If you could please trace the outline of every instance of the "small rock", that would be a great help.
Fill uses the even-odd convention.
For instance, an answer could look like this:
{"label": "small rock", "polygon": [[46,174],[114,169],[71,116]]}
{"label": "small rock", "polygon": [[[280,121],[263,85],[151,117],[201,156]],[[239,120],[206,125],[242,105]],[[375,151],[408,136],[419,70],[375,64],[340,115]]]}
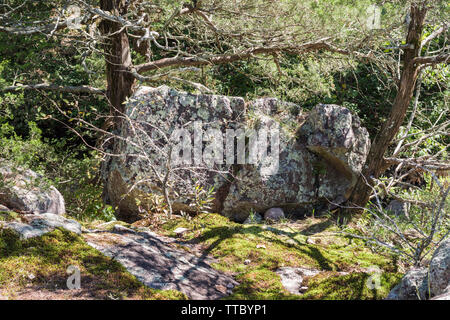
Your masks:
{"label": "small rock", "polygon": [[35,275],[30,273],[29,275],[28,273],[28,279],[31,280],[35,279]]}
{"label": "small rock", "polygon": [[251,262],[252,261],[248,259],[247,258],[244,262],[245,265],[249,265]]}
{"label": "small rock", "polygon": [[269,208],[264,214],[264,218],[266,221],[273,222],[277,222],[284,218],[285,218],[284,211],[280,208]]}
{"label": "small rock", "polygon": [[227,284],[227,288],[229,289],[233,289],[235,287],[233,283],[232,284],[231,282]]}
{"label": "small rock", "polygon": [[255,247],[257,248],[261,248],[266,249],[266,246],[263,244],[259,244]]}
{"label": "small rock", "polygon": [[385,210],[388,211],[397,216],[408,216],[409,206],[409,204],[408,203],[396,200],[392,200],[388,205]]}
{"label": "small rock", "polygon": [[297,243],[296,241],[292,239],[288,239],[287,241],[286,239],[286,244],[290,246],[294,246],[298,244]]}
{"label": "small rock", "polygon": [[174,232],[177,236],[181,236],[182,235],[186,232],[190,230],[189,229],[181,227],[177,228],[174,231]]}
{"label": "small rock", "polygon": [[7,212],[12,211],[10,209],[5,206],[0,204],[0,212]]}
{"label": "small rock", "polygon": [[113,231],[115,232],[124,233],[124,232],[128,233],[132,233],[136,232],[132,229],[119,224],[117,224],[113,226]]}

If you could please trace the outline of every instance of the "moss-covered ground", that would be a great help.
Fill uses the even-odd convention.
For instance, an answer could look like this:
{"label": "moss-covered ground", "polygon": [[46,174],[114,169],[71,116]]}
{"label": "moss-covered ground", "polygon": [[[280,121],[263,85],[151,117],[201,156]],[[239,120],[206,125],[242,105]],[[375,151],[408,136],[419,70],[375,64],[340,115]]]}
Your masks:
{"label": "moss-covered ground", "polygon": [[[147,288],[128,272],[117,262],[105,256],[85,243],[81,236],[62,230],[56,230],[41,237],[24,240],[19,240],[18,236],[9,230],[0,229],[0,298],[13,299],[31,299],[36,298],[67,299],[185,299],[184,295],[175,291],[163,291]],[[81,290],[67,290],[66,282],[69,276],[66,269],[71,265],[77,266],[80,270],[81,278]],[[36,292],[44,292],[44,295],[36,295]]]}
{"label": "moss-covered ground", "polygon": [[[241,225],[217,214],[202,214],[190,219],[176,216],[153,228],[160,234],[175,237],[174,229],[184,227],[189,230],[181,236],[180,242],[189,246],[179,246],[187,250],[196,250],[197,254],[212,255],[215,259],[214,268],[233,275],[240,284],[227,299],[382,299],[401,278],[394,257],[371,252],[361,241],[341,236],[332,220],[327,218],[309,218],[297,221],[286,221],[274,225],[259,224]],[[78,266],[81,272],[84,292],[67,298],[106,299],[185,299],[184,294],[174,291],[163,291],[147,288],[115,261],[110,259],[88,245],[82,237],[62,230],[56,230],[40,238],[21,240],[11,231],[0,229],[0,298],[23,298],[24,289],[54,291],[58,288],[66,289],[67,269],[70,265]],[[292,295],[283,288],[280,277],[274,272],[280,267],[300,267],[321,270],[319,274],[304,280],[308,290],[302,295]],[[374,267],[380,270],[380,287],[371,290],[366,284]],[[130,226],[122,222],[107,223],[98,221],[84,226],[109,230],[117,223],[131,227],[138,227],[142,221]],[[0,218],[4,220],[15,220],[14,214],[3,214]]]}
{"label": "moss-covered ground", "polygon": [[[161,226],[160,232],[170,236],[175,236],[173,231],[180,226],[190,229],[183,236],[184,242],[201,245],[205,252],[212,255],[218,260],[213,266],[221,271],[233,273],[241,284],[228,299],[385,299],[390,290],[402,277],[397,271],[396,263],[394,257],[371,252],[361,241],[340,236],[336,225],[328,218],[310,218],[303,220],[272,225],[259,224],[243,225],[230,221],[226,218],[217,214],[203,214],[191,219],[179,218],[170,220]],[[283,289],[280,278],[275,272],[276,268],[289,266],[316,269],[323,271],[316,276],[306,280],[309,289],[302,295],[292,295]],[[372,268],[381,269],[379,289],[369,289],[366,283],[372,275]]]}

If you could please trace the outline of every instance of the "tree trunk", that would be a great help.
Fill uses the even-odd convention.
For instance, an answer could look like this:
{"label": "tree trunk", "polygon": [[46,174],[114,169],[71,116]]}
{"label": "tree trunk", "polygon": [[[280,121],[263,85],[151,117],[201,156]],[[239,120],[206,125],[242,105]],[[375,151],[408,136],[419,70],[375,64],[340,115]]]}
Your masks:
{"label": "tree trunk", "polygon": [[[107,78],[107,90],[106,94],[111,107],[111,115],[117,116],[124,111],[123,103],[132,93],[135,78],[128,72],[127,72],[132,65],[129,40],[125,29],[120,32],[121,26],[117,23],[107,20],[103,20],[99,26],[103,36],[107,37],[104,41],[106,42],[105,47],[106,74]],[[100,8],[105,11],[109,11],[112,14],[119,16],[127,14],[128,6],[125,0],[100,0]],[[119,118],[114,118],[114,123],[116,127],[120,122]]]}
{"label": "tree trunk", "polygon": [[367,161],[348,201],[349,205],[360,209],[349,209],[345,213],[360,213],[368,202],[371,194],[373,182],[373,178],[377,178],[382,174],[385,169],[384,165],[384,155],[391,142],[398,132],[400,127],[404,120],[413,95],[415,85],[418,75],[418,66],[412,61],[415,57],[419,56],[420,44],[424,20],[427,10],[424,4],[412,4],[410,14],[411,20],[409,25],[406,43],[412,46],[404,51],[403,61],[403,68],[399,84],[398,91],[388,118],[377,135],[370,149]]}

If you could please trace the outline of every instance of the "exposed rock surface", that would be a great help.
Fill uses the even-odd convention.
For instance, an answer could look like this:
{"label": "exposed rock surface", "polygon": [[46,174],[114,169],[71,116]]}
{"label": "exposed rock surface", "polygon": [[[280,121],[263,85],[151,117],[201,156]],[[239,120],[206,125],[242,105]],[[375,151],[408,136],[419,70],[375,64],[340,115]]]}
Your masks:
{"label": "exposed rock surface", "polygon": [[43,181],[43,177],[31,170],[15,169],[9,166],[2,164],[0,167],[0,203],[12,210],[16,210],[25,213],[31,213],[38,214],[42,213],[65,214],[65,206],[64,199],[58,190],[52,186],[46,185]]}
{"label": "exposed rock surface", "polygon": [[276,273],[280,276],[282,284],[285,289],[292,294],[300,294],[304,292],[307,288],[303,284],[304,277],[309,277],[317,275],[321,271],[317,270],[312,270],[303,268],[285,267],[281,267],[276,270]]}
{"label": "exposed rock surface", "polygon": [[397,286],[393,288],[386,299],[389,300],[424,300],[428,298],[428,273],[427,269],[413,269],[408,271]]}
{"label": "exposed rock surface", "polygon": [[13,230],[18,233],[21,239],[27,239],[41,236],[58,228],[62,228],[77,234],[81,234],[81,225],[74,220],[65,218],[62,216],[51,213],[46,213],[42,214],[32,214],[20,216],[23,222],[4,222],[1,224],[4,228]]}
{"label": "exposed rock surface", "polygon": [[[317,214],[329,208],[330,202],[341,203],[346,200],[367,155],[370,145],[369,136],[366,129],[361,127],[359,119],[347,109],[336,105],[318,105],[307,116],[298,105],[283,102],[270,98],[256,100],[246,104],[242,98],[211,95],[195,95],[177,91],[164,86],[156,88],[144,87],[137,91],[125,108],[129,121],[124,121],[119,133],[124,139],[117,140],[112,151],[124,156],[110,158],[102,170],[106,185],[105,199],[118,208],[119,218],[132,221],[137,219],[143,207],[151,207],[155,195],[162,196],[164,189],[160,178],[165,176],[170,150],[168,141],[181,141],[190,147],[179,153],[183,161],[191,160],[192,170],[185,169],[190,166],[185,164],[177,166],[186,168],[171,172],[171,183],[167,189],[173,201],[173,210],[190,211],[193,201],[193,191],[198,184],[208,190],[214,186],[215,203],[211,209],[240,222],[245,221],[252,210],[262,214],[269,208],[280,207],[287,213],[303,215],[314,210]],[[266,130],[267,152],[259,154],[256,161],[251,161],[251,137],[262,138],[262,130]],[[246,139],[233,139],[234,152],[228,153],[226,129],[245,130]],[[223,147],[218,157],[223,160],[222,164],[209,165],[207,161],[216,156],[215,147]],[[189,134],[188,138],[173,137],[179,128],[185,129]],[[202,122],[203,135],[195,135],[198,121]],[[247,139],[246,152],[235,152]],[[278,133],[279,149],[275,142]],[[203,157],[195,157],[203,151]],[[203,160],[200,165],[195,159]],[[235,160],[231,165],[229,159]]]}
{"label": "exposed rock surface", "polygon": [[408,271],[399,284],[392,289],[387,298],[389,300],[422,300],[436,297],[436,299],[441,299],[448,298],[450,293],[450,237],[447,240],[443,241],[434,253],[428,268],[414,269]]}
{"label": "exposed rock surface", "polygon": [[440,295],[446,292],[449,293],[450,285],[450,236],[447,240],[443,241],[438,248],[434,253],[432,258],[430,262],[429,271],[430,286],[431,296],[435,296]]}
{"label": "exposed rock surface", "polygon": [[445,293],[442,294],[434,297],[430,299],[433,300],[450,300],[450,287],[448,287],[445,292]]}
{"label": "exposed rock surface", "polygon": [[175,239],[160,236],[150,231],[137,231],[116,225],[112,232],[100,231],[84,234],[87,243],[104,254],[116,260],[143,283],[152,288],[166,290],[173,289],[185,293],[189,298],[205,300],[221,298],[232,293],[232,289],[238,284],[233,278],[214,269],[210,265],[210,258],[206,256],[197,256],[181,249],[175,249],[171,243],[175,242]]}

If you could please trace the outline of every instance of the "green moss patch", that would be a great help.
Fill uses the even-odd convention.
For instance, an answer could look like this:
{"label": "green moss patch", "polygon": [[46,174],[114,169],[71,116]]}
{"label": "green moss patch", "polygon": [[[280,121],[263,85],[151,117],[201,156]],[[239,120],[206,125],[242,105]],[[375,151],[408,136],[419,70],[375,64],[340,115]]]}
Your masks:
{"label": "green moss patch", "polygon": [[346,275],[332,275],[326,274],[320,274],[312,278],[307,281],[308,289],[301,297],[303,299],[316,299],[339,300],[357,300],[382,299],[386,297],[391,289],[400,281],[402,275],[398,273],[383,273],[378,275],[365,273],[354,273]]}
{"label": "green moss patch", "polygon": [[[174,236],[174,228],[183,227],[190,229],[182,236],[186,242],[201,245],[207,253],[211,254],[218,260],[213,266],[220,271],[233,273],[241,284],[230,298],[247,299],[349,299],[361,297],[367,299],[380,299],[386,296],[393,284],[399,280],[394,257],[372,253],[361,241],[343,237],[337,233],[337,228],[326,219],[308,219],[301,223],[286,223],[270,226],[261,224],[243,225],[233,222],[218,214],[202,214],[189,220],[182,218],[173,219],[164,224],[161,231],[167,235]],[[321,280],[313,280],[307,294],[301,296],[291,295],[283,289],[280,278],[275,272],[276,268],[289,266],[316,269],[323,271]],[[377,266],[382,272],[385,281],[381,281],[382,288],[374,294],[355,285],[370,275],[365,273],[366,268]],[[336,276],[336,272],[349,272],[349,276]],[[345,289],[335,289],[341,284]],[[330,291],[324,292],[329,283]],[[340,293],[332,294],[333,290]],[[344,294],[342,290],[349,291]]]}
{"label": "green moss patch", "polygon": [[0,214],[0,221],[4,221],[8,222],[13,221],[20,221],[20,219],[19,214],[13,211],[1,211]]}
{"label": "green moss patch", "polygon": [[273,300],[298,299],[298,296],[291,294],[284,289],[277,274],[275,272],[265,269],[259,269],[241,273],[237,278],[240,283],[240,285],[233,290],[233,294],[224,299],[231,300],[237,299],[242,300]]}

